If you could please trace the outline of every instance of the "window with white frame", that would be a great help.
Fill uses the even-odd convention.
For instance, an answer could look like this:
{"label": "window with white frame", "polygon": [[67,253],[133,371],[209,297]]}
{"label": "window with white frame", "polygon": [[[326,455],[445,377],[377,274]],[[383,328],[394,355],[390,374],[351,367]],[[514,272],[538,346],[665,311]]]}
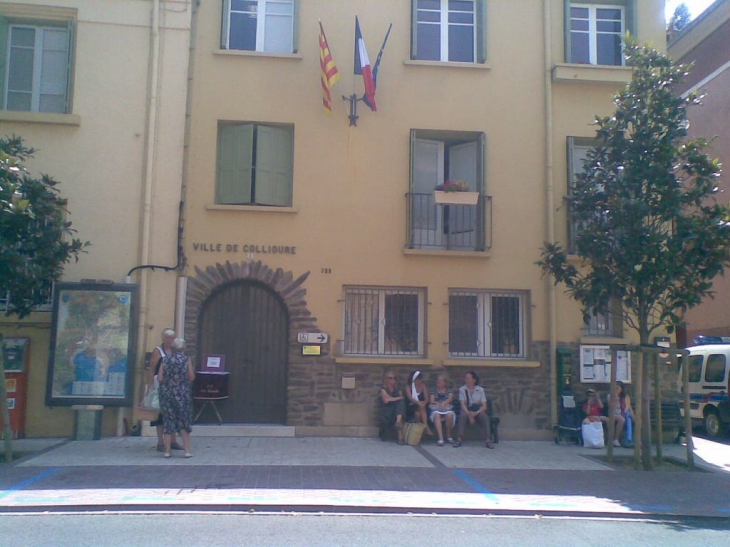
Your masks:
{"label": "window with white frame", "polygon": [[0,36],[6,33],[6,41],[0,47],[4,61],[2,85],[3,110],[15,111],[59,113],[70,113],[69,103],[71,64],[71,22],[54,22],[33,24],[28,22],[16,22],[0,17]]}
{"label": "window with white frame", "polygon": [[344,354],[403,356],[424,356],[425,316],[425,289],[409,288],[345,287],[345,319]]}
{"label": "window with white frame", "polygon": [[485,14],[486,9],[485,0],[412,0],[412,59],[451,62],[484,63],[486,59],[485,34],[486,19]]}
{"label": "window with white frame", "polygon": [[569,62],[583,64],[620,66],[624,64],[622,41],[626,28],[626,18],[624,6],[598,3],[570,3],[569,10],[570,39],[569,44]]}
{"label": "window with white frame", "polygon": [[526,356],[527,335],[526,330],[528,293],[524,291],[472,290],[451,289],[449,293],[449,352],[452,357],[461,357],[514,358]]}
{"label": "window with white frame", "polygon": [[[485,249],[486,203],[484,192],[486,134],[478,132],[471,132],[413,129],[411,133],[410,184],[408,222],[408,248],[421,249],[472,251],[481,251]],[[437,205],[434,200],[434,189],[449,180],[465,180],[471,191],[481,193],[480,199],[476,205]]]}
{"label": "window with white frame", "polygon": [[294,126],[252,123],[220,123],[218,132],[216,204],[234,205],[291,206],[292,201]]}
{"label": "window with white frame", "polygon": [[[584,171],[584,163],[588,156],[589,151],[593,149],[596,141],[590,138],[572,137],[567,137],[567,144],[568,191],[569,195],[573,190],[577,176]],[[576,239],[582,228],[582,223],[573,219],[570,211],[568,211],[568,251],[572,253],[576,252]]]}
{"label": "window with white frame", "polygon": [[229,50],[243,50],[276,53],[295,53],[297,49],[298,5],[300,0],[223,0],[221,48]]}

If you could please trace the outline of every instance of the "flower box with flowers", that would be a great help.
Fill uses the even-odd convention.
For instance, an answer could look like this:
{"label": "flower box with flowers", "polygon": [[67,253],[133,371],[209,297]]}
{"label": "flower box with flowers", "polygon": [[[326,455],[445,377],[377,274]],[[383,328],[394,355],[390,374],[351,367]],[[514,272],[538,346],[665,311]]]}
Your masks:
{"label": "flower box with flowers", "polygon": [[476,205],[479,197],[479,193],[469,191],[469,186],[467,182],[462,180],[448,180],[442,185],[437,186],[434,192],[434,199],[436,204],[447,205]]}

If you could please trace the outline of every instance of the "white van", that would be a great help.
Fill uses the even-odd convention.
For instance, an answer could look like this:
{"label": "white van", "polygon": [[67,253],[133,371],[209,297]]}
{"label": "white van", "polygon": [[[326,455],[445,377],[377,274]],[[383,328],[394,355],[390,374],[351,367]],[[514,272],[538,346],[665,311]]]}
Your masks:
{"label": "white van", "polygon": [[730,372],[730,339],[726,342],[724,337],[721,343],[698,345],[687,348],[689,356],[680,359],[679,391],[682,392],[682,381],[681,366],[688,365],[689,383],[690,415],[695,425],[703,424],[708,435],[712,437],[717,437],[727,431],[730,420],[730,405],[728,397],[730,390],[729,378]]}

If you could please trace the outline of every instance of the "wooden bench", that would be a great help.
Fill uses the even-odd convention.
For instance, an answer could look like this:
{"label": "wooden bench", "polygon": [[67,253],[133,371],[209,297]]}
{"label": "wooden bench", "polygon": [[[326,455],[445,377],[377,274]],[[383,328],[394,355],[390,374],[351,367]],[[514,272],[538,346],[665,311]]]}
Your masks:
{"label": "wooden bench", "polygon": [[[494,415],[494,409],[491,397],[487,397],[487,416],[489,417],[490,423],[491,441],[497,445],[499,442],[499,435],[498,431],[500,422],[500,418]],[[458,400],[458,390],[455,394],[455,399],[453,402],[453,408],[456,415],[456,422],[458,425],[458,421],[461,411],[461,406]]]}

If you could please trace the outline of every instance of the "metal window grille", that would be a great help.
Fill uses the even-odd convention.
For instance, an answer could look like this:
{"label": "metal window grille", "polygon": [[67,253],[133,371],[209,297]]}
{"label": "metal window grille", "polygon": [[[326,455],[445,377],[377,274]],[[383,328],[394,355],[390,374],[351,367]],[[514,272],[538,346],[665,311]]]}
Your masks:
{"label": "metal window grille", "polygon": [[617,301],[611,301],[609,312],[591,315],[588,322],[584,324],[584,334],[588,336],[597,336],[618,337],[622,337],[622,323],[621,304]]}
{"label": "metal window grille", "polygon": [[[40,312],[48,312],[52,311],[52,287],[49,286],[47,290],[42,291],[48,295],[44,303],[39,306],[35,311]],[[0,298],[0,311],[6,311],[13,308],[11,294],[7,292],[4,297]]]}
{"label": "metal window grille", "polygon": [[345,299],[345,331],[344,354],[377,355],[423,355],[424,311],[424,301],[425,291],[416,289],[347,288]]}
{"label": "metal window grille", "polygon": [[526,353],[526,333],[525,325],[526,293],[517,291],[485,291],[451,290],[449,294],[449,352],[451,356],[462,357],[524,357]]}
{"label": "metal window grille", "polygon": [[474,205],[435,205],[433,193],[408,193],[407,228],[408,248],[418,249],[472,251],[483,251],[491,247],[491,229],[487,228],[487,219],[491,220],[491,196],[480,195],[478,203]]}

